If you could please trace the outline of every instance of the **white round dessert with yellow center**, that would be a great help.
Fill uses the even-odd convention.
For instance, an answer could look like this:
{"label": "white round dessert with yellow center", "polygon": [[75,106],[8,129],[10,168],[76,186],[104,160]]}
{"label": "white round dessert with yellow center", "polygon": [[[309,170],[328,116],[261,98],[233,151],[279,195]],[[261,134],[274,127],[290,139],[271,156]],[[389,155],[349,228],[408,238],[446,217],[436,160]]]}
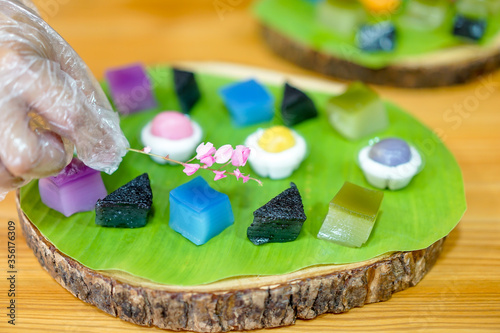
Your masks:
{"label": "white round dessert with yellow center", "polygon": [[276,126],[266,129],[260,129],[248,136],[244,144],[252,150],[248,160],[253,170],[261,177],[268,177],[272,179],[281,179],[289,177],[299,166],[306,156],[307,148],[306,142],[303,137],[293,130],[283,126]]}
{"label": "white round dessert with yellow center", "polygon": [[[167,111],[159,114],[149,123],[143,129],[141,133],[141,140],[144,145],[151,148],[151,153],[162,156],[168,155],[172,159],[183,162],[192,157],[196,148],[201,142],[203,133],[199,124],[194,121],[187,115],[174,111]],[[152,156],[152,159],[156,162],[162,164],[171,163],[161,158]]]}

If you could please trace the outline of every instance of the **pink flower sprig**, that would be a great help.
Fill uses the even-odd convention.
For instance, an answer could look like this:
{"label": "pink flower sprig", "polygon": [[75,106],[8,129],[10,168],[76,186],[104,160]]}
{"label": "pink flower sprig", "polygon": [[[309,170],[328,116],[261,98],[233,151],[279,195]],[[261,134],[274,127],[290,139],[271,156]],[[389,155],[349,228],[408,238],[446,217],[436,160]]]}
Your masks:
{"label": "pink flower sprig", "polygon": [[[196,149],[196,156],[186,162],[182,162],[172,159],[168,156],[162,156],[151,153],[151,148],[146,146],[143,150],[129,149],[130,151],[147,155],[163,159],[170,162],[181,165],[185,168],[183,171],[186,175],[191,176],[201,169],[212,171],[215,175],[214,179],[215,181],[232,176],[236,177],[237,180],[242,179],[243,183],[253,180],[262,186],[262,182],[258,179],[243,174],[238,168],[246,165],[250,152],[250,148],[242,145],[239,145],[234,148],[230,145],[225,145],[217,149],[209,142],[205,143],[201,143]],[[232,173],[222,169],[231,164],[237,168]],[[215,164],[221,164],[222,166],[217,169],[211,168]],[[196,159],[200,163],[193,163]]]}

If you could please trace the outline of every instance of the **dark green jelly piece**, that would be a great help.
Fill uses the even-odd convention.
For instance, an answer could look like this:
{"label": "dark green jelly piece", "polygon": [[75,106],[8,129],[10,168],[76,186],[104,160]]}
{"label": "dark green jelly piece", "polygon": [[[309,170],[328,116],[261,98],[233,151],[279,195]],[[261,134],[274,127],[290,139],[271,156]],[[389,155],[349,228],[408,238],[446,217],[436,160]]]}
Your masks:
{"label": "dark green jelly piece", "polygon": [[105,227],[128,228],[137,228],[144,227],[147,223],[152,204],[152,191],[150,185],[149,174],[146,173],[134,179],[110,194],[103,199],[96,202],[96,224]]}
{"label": "dark green jelly piece", "polygon": [[194,73],[174,68],[173,70],[174,76],[174,84],[176,93],[178,97],[182,112],[188,114],[201,97],[200,91]]}
{"label": "dark green jelly piece", "polygon": [[454,22],[453,33],[456,36],[465,38],[473,41],[477,41],[481,39],[484,35],[486,30],[486,26],[487,24],[485,19],[477,19],[466,17],[462,15],[457,15]]}
{"label": "dark green jelly piece", "polygon": [[247,235],[249,239],[253,244],[258,245],[269,243],[280,243],[294,241],[298,236],[301,230],[303,224],[306,219],[301,196],[295,184],[291,182],[291,187],[284,191],[254,212],[254,220],[247,230]]}
{"label": "dark green jelly piece", "polygon": [[309,96],[302,91],[286,83],[285,86],[284,95],[281,107],[281,113],[283,121],[286,126],[293,126],[302,122],[309,119],[317,117],[318,113],[316,107],[314,103]]}

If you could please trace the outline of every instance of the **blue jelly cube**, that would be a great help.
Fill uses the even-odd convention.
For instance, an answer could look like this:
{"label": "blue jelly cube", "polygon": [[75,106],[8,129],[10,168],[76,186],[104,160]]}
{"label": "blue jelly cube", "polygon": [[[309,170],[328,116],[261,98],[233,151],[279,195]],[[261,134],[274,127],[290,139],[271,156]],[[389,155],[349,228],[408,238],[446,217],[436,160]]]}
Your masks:
{"label": "blue jelly cube", "polygon": [[203,178],[198,177],[176,188],[170,192],[170,217],[169,226],[197,245],[201,245],[219,234],[234,222],[234,217],[228,196],[211,188]]}
{"label": "blue jelly cube", "polygon": [[270,121],[274,115],[274,98],[267,89],[255,80],[252,79],[244,82],[240,82],[223,87],[220,92],[225,104],[229,111],[235,124],[238,126],[245,126]]}
{"label": "blue jelly cube", "polygon": [[151,81],[142,65],[138,64],[108,70],[105,75],[109,85],[110,94],[118,111],[123,114],[128,114],[150,109],[157,107],[157,102],[153,94]]}

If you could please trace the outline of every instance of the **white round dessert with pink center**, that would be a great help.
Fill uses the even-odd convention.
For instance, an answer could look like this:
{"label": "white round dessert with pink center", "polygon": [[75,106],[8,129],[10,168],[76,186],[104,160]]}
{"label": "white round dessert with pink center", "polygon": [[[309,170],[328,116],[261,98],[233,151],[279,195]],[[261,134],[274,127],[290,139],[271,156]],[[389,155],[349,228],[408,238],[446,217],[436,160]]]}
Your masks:
{"label": "white round dessert with pink center", "polygon": [[[142,129],[141,138],[143,145],[151,148],[151,153],[162,156],[168,156],[172,159],[184,162],[191,158],[196,148],[201,143],[203,132],[199,124],[194,121],[187,115],[174,111],[166,111],[159,114],[149,123]],[[153,161],[162,164],[170,163],[162,158],[152,156]]]}

